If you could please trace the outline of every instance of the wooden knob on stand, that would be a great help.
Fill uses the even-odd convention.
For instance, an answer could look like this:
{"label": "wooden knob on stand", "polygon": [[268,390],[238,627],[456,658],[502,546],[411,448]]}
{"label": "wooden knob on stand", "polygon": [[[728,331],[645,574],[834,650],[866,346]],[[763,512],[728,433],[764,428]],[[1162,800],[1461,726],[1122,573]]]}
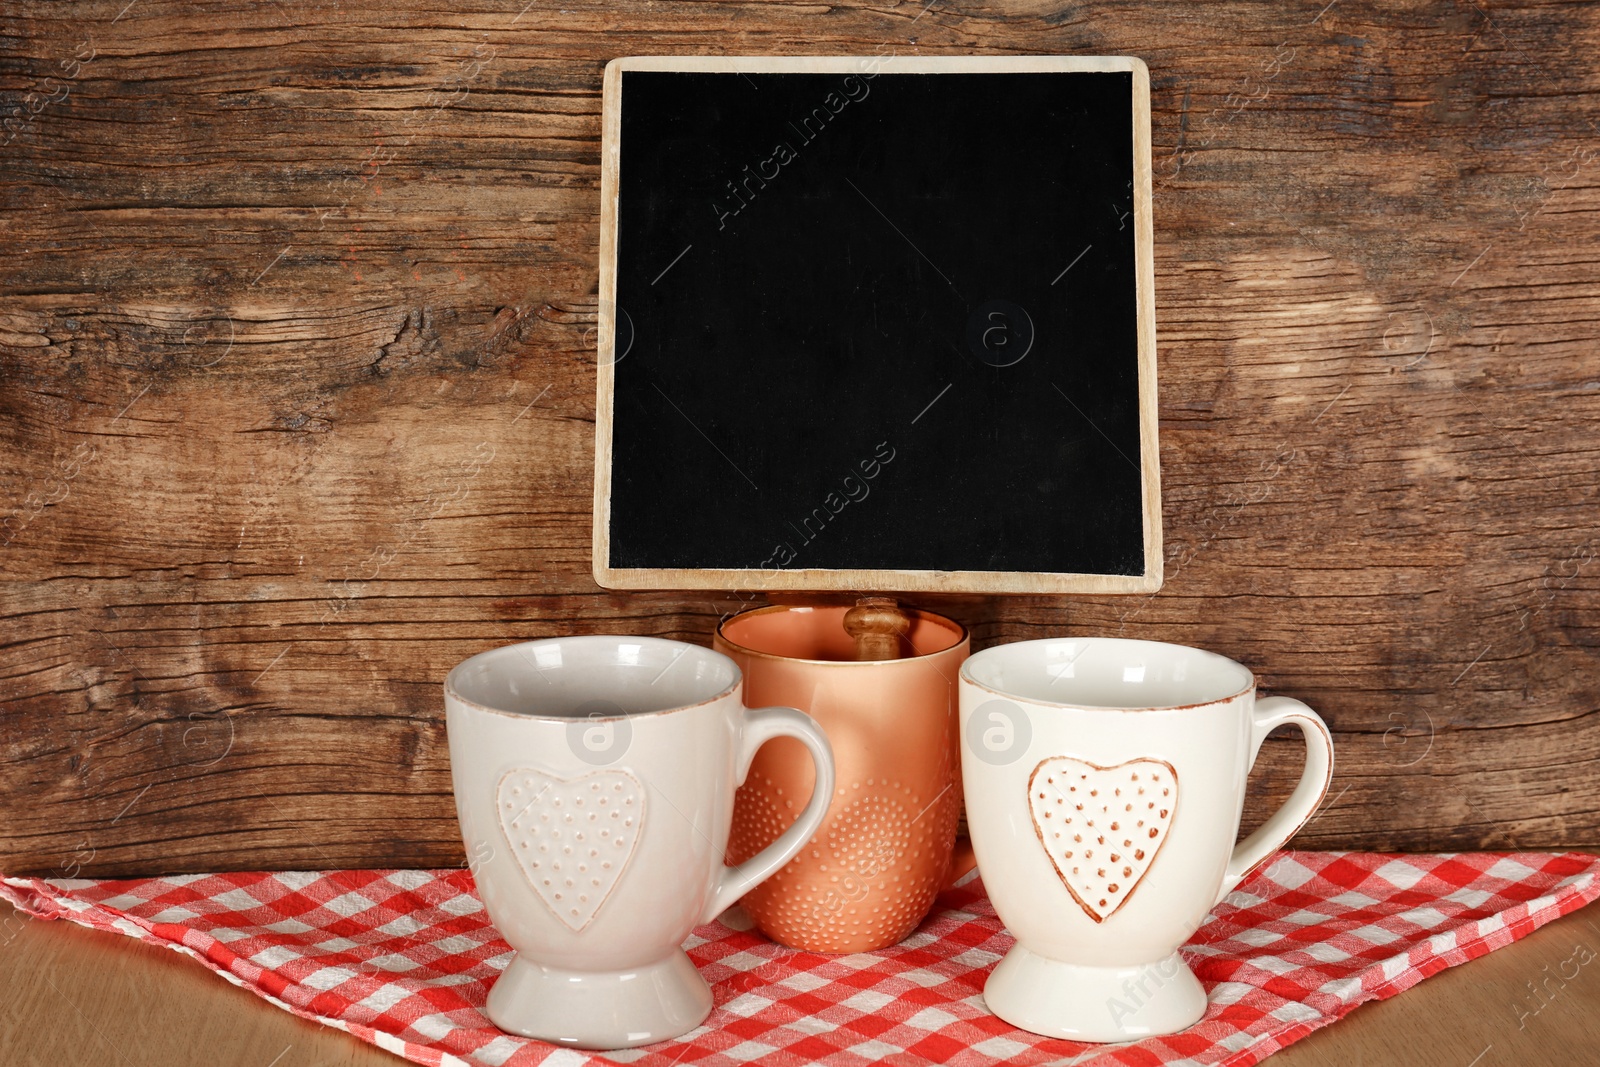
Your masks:
{"label": "wooden knob on stand", "polygon": [[844,629],[855,641],[855,660],[860,661],[891,660],[901,658],[900,640],[910,629],[910,618],[893,597],[865,597],[857,600],[857,604],[846,613],[843,622]]}

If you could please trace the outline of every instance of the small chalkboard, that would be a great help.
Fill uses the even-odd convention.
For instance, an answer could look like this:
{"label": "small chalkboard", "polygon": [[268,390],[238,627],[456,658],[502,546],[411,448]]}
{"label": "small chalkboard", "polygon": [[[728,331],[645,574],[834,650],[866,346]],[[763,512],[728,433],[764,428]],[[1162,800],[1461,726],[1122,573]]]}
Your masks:
{"label": "small chalkboard", "polygon": [[1147,68],[1136,58],[1070,57],[929,58],[888,55],[843,58],[641,57],[610,62],[604,80],[594,575],[603,587],[1002,592],[1138,592],[1160,588],[1161,562]]}

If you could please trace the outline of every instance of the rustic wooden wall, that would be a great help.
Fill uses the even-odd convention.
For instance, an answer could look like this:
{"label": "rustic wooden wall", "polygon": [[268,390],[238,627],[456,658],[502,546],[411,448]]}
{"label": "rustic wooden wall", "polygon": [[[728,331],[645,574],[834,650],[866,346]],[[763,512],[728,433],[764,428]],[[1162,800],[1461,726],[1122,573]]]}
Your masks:
{"label": "rustic wooden wall", "polygon": [[[167,2],[30,3],[0,5],[0,684],[0,870],[57,873],[459,863],[438,683],[451,663],[519,637],[616,630],[704,640],[732,596],[603,593],[589,579],[600,75],[607,58],[636,53],[1135,53],[1151,68],[1167,584],[1157,596],[924,601],[973,623],[978,644],[1064,632],[1116,633],[1206,645],[1256,666],[1268,686],[1318,706],[1337,732],[1339,776],[1304,845],[1432,849],[1600,844],[1600,241],[1600,10],[1584,4],[1333,3],[691,3]],[[1284,794],[1299,744],[1272,740],[1251,818]]]}

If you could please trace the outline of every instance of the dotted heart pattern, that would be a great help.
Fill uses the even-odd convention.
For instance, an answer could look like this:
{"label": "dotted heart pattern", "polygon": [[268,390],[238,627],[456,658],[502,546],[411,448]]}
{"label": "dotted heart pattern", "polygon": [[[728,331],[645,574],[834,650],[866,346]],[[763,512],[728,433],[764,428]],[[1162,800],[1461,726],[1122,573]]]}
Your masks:
{"label": "dotted heart pattern", "polygon": [[543,902],[570,930],[581,931],[592,921],[615,888],[639,841],[644,818],[645,790],[639,780],[624,770],[602,770],[568,780],[531,769],[514,769],[502,777],[497,790],[496,803],[500,826],[520,867]]}
{"label": "dotted heart pattern", "polygon": [[1028,799],[1035,831],[1065,887],[1088,916],[1097,924],[1108,918],[1130,899],[1165,841],[1176,811],[1178,785],[1175,771],[1167,762],[1146,757],[1107,767],[1065,756],[1043,759],[1029,778]]}

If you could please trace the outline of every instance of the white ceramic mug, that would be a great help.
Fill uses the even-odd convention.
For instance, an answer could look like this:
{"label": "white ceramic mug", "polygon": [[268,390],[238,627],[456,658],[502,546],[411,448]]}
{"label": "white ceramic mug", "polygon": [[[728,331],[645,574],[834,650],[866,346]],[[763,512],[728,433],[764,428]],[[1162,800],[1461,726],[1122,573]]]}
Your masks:
{"label": "white ceramic mug", "polygon": [[[742,703],[742,676],[732,659],[706,648],[650,637],[582,636],[529,642],[484,652],[455,666],[445,682],[448,737],[457,810],[476,883],[491,920],[517,953],[488,995],[487,1014],[501,1029],[575,1047],[615,1049],[676,1037],[700,1024],[712,1008],[712,994],[680,946],[695,926],[711,920],[791,859],[819,829],[834,788],[834,764],[826,736],[810,717],[792,708],[747,709]],[[761,744],[784,735],[804,743],[815,763],[815,789],[800,818],[771,845],[735,868],[724,864],[736,790]]]}
{"label": "white ceramic mug", "polygon": [[[1205,993],[1176,950],[1199,928],[1210,909],[1294,835],[1316,810],[1332,777],[1332,745],[1325,723],[1303,703],[1282,696],[1256,700],[1254,675],[1242,665],[1213,653],[1177,645],[1110,638],[1059,638],[1005,644],[976,653],[962,665],[960,688],[963,776],[970,833],[988,896],[1017,942],[989,977],[983,994],[990,1010],[1014,1026],[1043,1035],[1089,1041],[1116,1041],[1180,1031],[1202,1018]],[[1248,838],[1236,845],[1248,774],[1268,732],[1288,723],[1300,728],[1308,749],[1303,774],[1288,801]]]}

